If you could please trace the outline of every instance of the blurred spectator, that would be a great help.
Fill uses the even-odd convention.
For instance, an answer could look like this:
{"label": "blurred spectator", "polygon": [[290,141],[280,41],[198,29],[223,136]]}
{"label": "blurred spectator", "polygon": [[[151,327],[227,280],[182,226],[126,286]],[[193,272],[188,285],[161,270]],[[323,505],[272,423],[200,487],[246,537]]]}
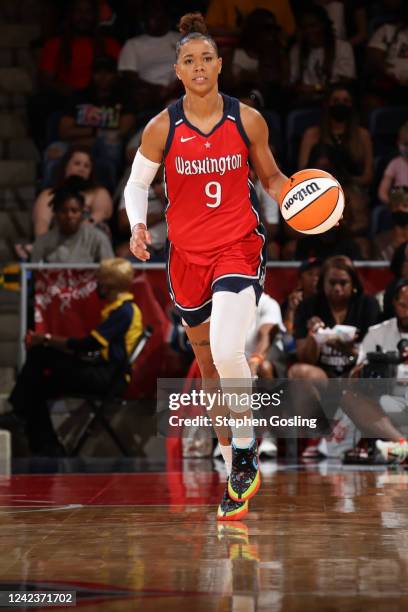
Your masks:
{"label": "blurred spectator", "polygon": [[408,121],[399,130],[397,143],[400,154],[389,162],[384,172],[378,191],[378,196],[381,201],[386,204],[389,204],[391,189],[404,187],[408,189]]}
{"label": "blurred spectator", "polygon": [[[165,221],[165,197],[162,173],[160,169],[149,189],[148,200],[147,225],[152,241],[148,248],[151,255],[150,262],[152,263],[166,261],[165,251],[167,236],[167,229]],[[118,256],[136,260],[129,250],[129,236],[130,230],[128,217],[126,212],[125,203],[123,192],[129,177],[133,160],[140,143],[142,129],[129,141],[126,152],[127,168],[118,186],[117,191],[120,198],[117,213],[117,224],[120,235],[120,241],[115,250]]]}
{"label": "blurred spectator", "polygon": [[314,4],[322,6],[326,11],[333,24],[334,31],[337,38],[344,40],[348,40],[353,47],[359,46],[366,41],[368,34],[368,25],[366,5],[368,0],[314,0]]}
{"label": "blurred spectator", "polygon": [[381,299],[380,303],[382,304],[383,316],[384,320],[391,318],[395,315],[393,300],[395,289],[398,283],[402,280],[408,279],[408,241],[405,241],[395,249],[390,265],[390,270],[393,274],[394,278],[387,286],[382,294],[376,296]]}
{"label": "blurred spectator", "polygon": [[299,156],[299,169],[310,167],[320,168],[331,173],[339,180],[345,193],[346,201],[345,217],[348,231],[358,244],[364,258],[369,259],[371,255],[371,249],[367,234],[369,227],[369,203],[367,190],[371,185],[373,178],[373,148],[370,133],[360,125],[354,99],[350,92],[345,86],[335,85],[328,91],[320,125],[306,129],[301,142]]}
{"label": "blurred spectator", "polygon": [[130,291],[133,278],[133,271],[129,262],[117,258],[104,260],[99,267],[97,291],[101,299],[106,300],[106,304],[101,312],[101,323],[84,338],[65,338],[29,332],[27,336],[28,353],[26,361],[19,375],[9,400],[13,408],[12,412],[0,417],[0,426],[17,431],[25,432],[32,453],[47,456],[59,456],[65,454],[65,450],[60,443],[54,430],[48,410],[47,401],[65,394],[103,394],[111,391],[112,380],[116,381],[118,393],[122,393],[126,386],[129,374],[127,358],[135,345],[142,331],[142,316]]}
{"label": "blurred spectator", "polygon": [[217,36],[238,34],[244,23],[244,19],[252,12],[257,9],[265,9],[273,13],[279,26],[287,36],[291,36],[294,32],[295,28],[295,23],[291,7],[289,0],[210,0],[208,10],[206,17],[206,22],[213,35]]}
{"label": "blurred spectator", "polygon": [[[252,375],[262,378],[273,378],[277,376],[282,377],[285,375],[285,369],[279,358],[277,364],[274,359],[278,356],[273,350],[278,334],[286,331],[282,319],[281,310],[278,302],[266,293],[262,293],[259,301],[255,319],[251,328],[248,332],[245,348],[245,352]],[[278,352],[283,353],[283,345],[280,340],[280,344],[277,348]]]}
{"label": "blurred spectator", "polygon": [[40,84],[48,94],[56,94],[64,97],[76,90],[83,89],[89,85],[91,78],[91,69],[95,57],[106,55],[118,59],[120,46],[114,39],[103,37],[98,30],[99,16],[98,0],[72,0],[65,19],[63,35],[55,37],[46,42],[42,50],[39,68]]}
{"label": "blurred spectator", "polygon": [[347,86],[335,85],[329,91],[326,97],[320,126],[311,127],[306,130],[301,141],[298,166],[300,170],[312,166],[322,157],[326,157],[336,177],[343,183],[352,183],[364,187],[370,187],[373,177],[373,150],[371,138],[368,130],[360,126],[355,101]]}
{"label": "blurred spectator", "polygon": [[359,51],[363,49],[368,37],[368,29],[367,0],[343,0],[344,10],[344,16],[346,28],[346,37],[348,41],[353,47],[354,49]]}
{"label": "blurred spectator", "polygon": [[171,24],[168,9],[164,3],[156,0],[148,4],[145,9],[145,25],[146,33],[132,38],[125,43],[120,54],[118,67],[127,84],[131,101],[135,108],[139,111],[161,108],[165,100],[179,92],[179,84],[174,69],[176,43],[180,38],[180,34],[171,30]]}
{"label": "blurred spectator", "polygon": [[322,262],[318,259],[313,257],[302,262],[299,267],[298,272],[298,278],[296,286],[286,299],[281,303],[282,318],[288,334],[292,334],[294,327],[294,318],[296,310],[300,303],[305,299],[313,297],[316,293]]}
{"label": "blurred spectator", "polygon": [[404,0],[396,0],[392,3],[397,9],[391,21],[380,26],[374,33],[368,43],[366,55],[366,62],[369,79],[369,93],[374,97],[371,101],[371,105],[380,106],[385,103],[401,105],[408,102],[408,3]]}
{"label": "blurred spectator", "polygon": [[392,222],[392,228],[379,233],[375,238],[375,250],[376,258],[380,259],[391,260],[396,249],[408,240],[408,188],[400,188],[393,191],[390,196],[389,204],[391,212]]}
{"label": "blurred spectator", "polygon": [[346,31],[345,17],[344,10],[344,3],[337,0],[315,0],[314,3],[319,5],[323,7],[326,11],[332,23],[334,32],[336,37],[344,40],[347,38]]}
{"label": "blurred spectator", "polygon": [[80,176],[83,180],[83,193],[85,200],[84,216],[90,223],[101,224],[112,216],[112,200],[108,191],[96,183],[94,172],[94,164],[89,148],[82,146],[74,146],[66,153],[60,162],[56,170],[56,176],[52,186],[42,191],[38,196],[34,204],[33,213],[34,235],[38,237],[48,231],[51,225],[53,217],[53,211],[50,203],[53,197],[53,192],[61,187],[66,179],[71,176]]}
{"label": "blurred spectator", "polygon": [[97,0],[71,0],[64,22],[63,34],[50,39],[45,44],[42,50],[39,65],[39,83],[40,93],[32,99],[29,108],[30,122],[34,139],[41,150],[44,148],[45,126],[48,116],[54,111],[62,109],[66,102],[66,96],[89,85],[91,78],[91,69],[95,56],[107,55],[117,59],[121,47],[114,39],[103,36],[98,27],[99,17],[99,8]]}
{"label": "blurred spectator", "polygon": [[301,302],[296,310],[295,319],[295,336],[297,340],[297,351],[299,363],[293,365],[289,373],[290,378],[323,379],[329,377],[343,377],[350,372],[355,363],[358,352],[354,340],[347,342],[331,339],[323,343],[318,344],[315,335],[320,328],[333,328],[337,323],[357,327],[359,340],[363,338],[369,327],[378,322],[380,313],[379,306],[374,297],[364,294],[361,282],[351,261],[347,257],[337,256],[327,260],[322,268],[316,295]]}
{"label": "blurred spectator", "polygon": [[104,184],[113,192],[116,186],[119,171],[122,163],[124,141],[134,124],[134,116],[124,100],[116,70],[116,61],[112,58],[106,56],[95,59],[92,70],[92,81],[89,87],[74,94],[67,102],[59,123],[59,136],[62,142],[52,143],[45,152],[45,169],[44,185],[49,184],[53,169],[70,145],[87,145],[91,150],[98,174],[104,178]]}
{"label": "blurred spectator", "polygon": [[298,29],[299,35],[299,42],[294,45],[290,53],[290,79],[296,98],[296,107],[306,106],[318,103],[321,99],[325,90],[330,83],[350,81],[356,78],[353,50],[351,46],[347,41],[336,39],[334,33],[332,23],[325,10],[319,6],[311,5],[304,9],[299,19]]}
{"label": "blurred spectator", "polygon": [[223,57],[224,75],[224,84],[230,81],[235,87],[241,84],[252,82],[253,88],[261,91],[265,108],[285,108],[285,99],[289,68],[281,33],[274,14],[265,9],[256,9],[245,18],[238,45],[233,51],[229,67],[228,55]]}
{"label": "blurred spectator", "polygon": [[53,228],[36,239],[33,245],[31,260],[35,263],[39,262],[54,263],[91,263],[98,262],[105,258],[113,257],[113,251],[109,240],[105,233],[84,221],[83,216],[85,205],[85,199],[80,190],[82,186],[79,178],[73,176],[68,178],[62,186],[54,192],[51,203],[55,217],[55,224]]}

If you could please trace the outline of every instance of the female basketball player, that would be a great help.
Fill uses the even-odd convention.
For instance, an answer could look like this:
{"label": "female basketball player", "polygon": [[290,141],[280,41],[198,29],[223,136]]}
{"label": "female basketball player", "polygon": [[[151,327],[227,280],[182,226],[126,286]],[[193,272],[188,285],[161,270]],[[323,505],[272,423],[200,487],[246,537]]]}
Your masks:
{"label": "female basketball player", "polygon": [[[145,262],[150,256],[147,249],[150,239],[146,224],[148,189],[160,165],[164,161],[168,205],[166,210],[169,243],[168,280],[171,297],[186,326],[187,333],[198,361],[203,381],[220,378],[222,383],[228,379],[238,379],[242,390],[243,381],[249,394],[251,390],[251,375],[244,351],[247,334],[253,320],[257,303],[262,291],[265,266],[264,232],[256,209],[256,197],[248,176],[248,157],[267,192],[277,200],[287,178],[278,169],[268,145],[268,130],[265,122],[257,111],[218,91],[218,78],[222,65],[215,41],[209,36],[202,16],[196,13],[184,15],[180,23],[181,38],[177,45],[175,70],[185,89],[185,96],[151,120],[144,130],[141,146],[135,157],[125,194],[126,207],[132,231],[130,247],[135,256]],[[251,428],[247,437],[233,436],[232,447],[228,438],[221,437],[220,442],[229,477],[228,484],[218,511],[218,519],[238,520],[248,512],[248,501],[257,491],[260,484],[256,442]],[[230,406],[233,416],[244,409]]]}

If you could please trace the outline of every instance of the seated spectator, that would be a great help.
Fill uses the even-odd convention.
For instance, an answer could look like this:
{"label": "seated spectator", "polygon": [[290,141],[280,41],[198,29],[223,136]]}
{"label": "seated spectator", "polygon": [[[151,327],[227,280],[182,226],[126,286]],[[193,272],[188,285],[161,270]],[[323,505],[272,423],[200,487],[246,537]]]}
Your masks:
{"label": "seated spectator", "polygon": [[267,10],[259,8],[247,16],[244,22],[238,45],[232,52],[229,66],[228,55],[223,57],[223,64],[224,84],[230,83],[236,87],[245,83],[253,83],[253,88],[261,91],[265,108],[286,109],[285,100],[288,81],[288,63],[280,30],[274,14]]}
{"label": "seated spectator", "polygon": [[360,125],[354,100],[350,92],[345,86],[335,85],[328,91],[320,126],[311,127],[306,130],[301,141],[298,164],[300,169],[311,167],[320,168],[331,172],[340,182],[344,190],[346,201],[345,217],[350,234],[358,244],[364,258],[369,259],[371,255],[371,247],[367,235],[369,227],[369,206],[368,191],[373,179],[373,148],[370,134],[367,129]]}
{"label": "seated spectator", "polygon": [[359,122],[355,101],[349,89],[341,85],[333,85],[327,93],[320,125],[308,128],[304,133],[300,147],[298,165],[300,169],[312,167],[321,156],[327,157],[335,175],[341,183],[351,183],[363,187],[370,187],[373,177],[373,148],[370,134]]}
{"label": "seated spectator", "polygon": [[97,0],[72,0],[64,21],[63,34],[50,39],[45,44],[41,53],[39,65],[39,82],[40,94],[32,99],[29,110],[31,127],[38,146],[41,150],[44,144],[45,128],[45,123],[50,113],[62,109],[65,105],[67,96],[88,86],[91,79],[91,67],[96,56],[107,55],[117,59],[120,51],[120,46],[114,39],[103,36],[98,29],[99,15],[99,4]]}
{"label": "seated spectator", "polygon": [[[358,352],[355,342],[357,338],[363,338],[370,326],[378,322],[380,313],[379,305],[374,297],[364,294],[362,285],[355,268],[347,257],[338,256],[327,259],[322,268],[316,295],[301,302],[296,310],[294,330],[297,341],[297,354],[299,363],[293,365],[289,373],[289,378],[302,379],[320,379],[345,377],[355,365]],[[344,342],[339,339],[332,340],[319,344],[316,339],[316,332],[323,327],[332,328],[337,324],[356,326],[359,335],[353,341]]]}
{"label": "seated spectator", "polygon": [[168,8],[164,3],[156,0],[148,4],[145,9],[145,21],[146,33],[132,38],[125,43],[120,54],[118,68],[124,78],[128,88],[131,101],[137,111],[143,111],[155,109],[161,109],[166,99],[172,96],[178,97],[179,85],[174,69],[174,63],[176,45],[181,35],[171,30],[171,25]]}
{"label": "seated spectator", "polygon": [[313,257],[302,262],[299,267],[298,272],[298,279],[296,287],[291,292],[281,305],[283,323],[287,330],[288,334],[292,334],[294,329],[294,320],[296,309],[303,300],[313,297],[316,293],[322,262],[318,259]]}
{"label": "seated spectator", "polygon": [[256,9],[264,9],[269,11],[275,15],[277,23],[287,37],[291,36],[296,28],[290,1],[288,0],[210,0],[206,17],[206,23],[214,36],[234,36],[238,35],[244,23],[245,18]]}
{"label": "seated spectator", "polygon": [[396,285],[402,280],[408,279],[408,241],[405,241],[395,249],[390,265],[390,269],[394,277],[394,278],[387,286],[382,294],[376,296],[382,307],[383,314],[382,318],[385,320],[391,318],[395,315],[393,300]]}
{"label": "seated spectator", "polygon": [[64,395],[85,393],[102,395],[111,391],[112,380],[123,373],[122,381],[119,378],[118,393],[124,392],[129,376],[128,357],[142,332],[142,321],[141,314],[130,291],[133,278],[133,271],[130,262],[117,258],[102,261],[98,273],[98,295],[107,302],[101,313],[101,323],[84,338],[65,338],[29,332],[26,339],[28,347],[27,359],[18,377],[9,401],[13,409],[11,413],[0,416],[0,427],[25,432],[32,453],[45,456],[57,456],[64,455],[65,451],[58,439],[51,421],[46,401]]}
{"label": "seated spectator", "polygon": [[245,349],[246,355],[251,372],[254,377],[267,378],[283,377],[286,372],[285,364],[282,362],[283,346],[282,342],[278,338],[279,333],[283,333],[286,331],[282,320],[281,310],[278,302],[266,293],[262,293],[259,301],[255,319],[251,328],[248,332]]}
{"label": "seated spectator", "polygon": [[375,236],[375,254],[377,259],[391,260],[396,249],[408,240],[408,188],[395,189],[391,194],[389,202],[392,220],[392,228],[379,233]]}
{"label": "seated spectator", "polygon": [[116,61],[112,58],[104,56],[95,59],[92,70],[92,81],[89,87],[74,94],[67,102],[59,123],[59,136],[62,142],[52,143],[45,152],[45,159],[46,167],[44,183],[52,176],[52,170],[70,146],[87,146],[91,150],[98,175],[102,177],[106,186],[113,192],[116,186],[119,171],[122,163],[124,142],[134,124],[134,115],[124,101],[122,93],[119,87],[119,79],[116,69]]}
{"label": "seated spectator", "polygon": [[98,262],[105,258],[113,257],[113,251],[109,240],[105,233],[95,227],[91,224],[84,221],[83,216],[85,205],[85,198],[80,190],[82,186],[80,179],[70,176],[60,188],[54,192],[51,203],[55,217],[55,224],[52,229],[38,237],[33,245],[31,261],[35,263],[41,262],[52,263],[91,263]]}
{"label": "seated spectator", "polygon": [[366,0],[344,0],[340,1],[334,0],[315,0],[315,4],[320,4],[325,9],[333,24],[334,31],[337,38],[348,41],[352,46],[354,50],[360,49],[367,39],[368,33],[368,23],[366,5]]}
{"label": "seated spectator", "polygon": [[406,104],[408,100],[408,7],[406,0],[398,0],[392,4],[399,6],[394,16],[389,22],[382,25],[374,32],[368,43],[366,54],[366,65],[369,79],[368,86],[368,92],[372,97],[367,106],[380,106],[384,104],[395,104],[399,105]]}
{"label": "seated spectator", "polygon": [[44,189],[38,196],[34,204],[33,211],[34,237],[42,236],[50,229],[53,219],[53,210],[50,206],[54,191],[59,189],[69,176],[79,176],[84,180],[83,187],[83,193],[85,200],[84,216],[88,221],[97,225],[107,221],[111,217],[113,208],[111,196],[107,190],[96,184],[93,159],[89,149],[83,146],[76,146],[67,151],[56,169],[56,176],[51,188]]}
{"label": "seated spectator", "polygon": [[331,21],[326,12],[321,6],[309,5],[302,13],[299,20],[299,42],[292,47],[290,54],[290,78],[297,107],[313,105],[320,102],[329,83],[349,82],[356,78],[353,51],[351,45],[346,41],[340,40],[335,38]]}
{"label": "seated spectator", "polygon": [[[408,348],[400,345],[408,342],[408,279],[402,279],[395,285],[392,297],[393,307],[395,313],[393,317],[369,328],[359,348],[358,365],[359,371],[367,361],[367,353],[376,352],[380,346],[382,352],[392,351],[400,354],[402,358],[402,363],[395,367],[395,374],[392,378],[393,382],[390,392],[381,394],[377,400],[386,416],[382,421],[388,426],[381,436],[390,442],[377,444],[383,455],[384,459],[389,460],[398,459],[401,452],[405,452],[405,458],[408,454],[407,442],[401,439],[408,434],[407,399],[407,378]],[[368,415],[365,404],[360,404],[362,412]],[[380,387],[376,385],[379,393],[381,393]]]}
{"label": "seated spectator", "polygon": [[408,188],[408,121],[400,127],[397,143],[400,155],[391,160],[385,170],[378,191],[378,196],[381,201],[386,204],[389,204],[390,200],[390,193],[392,189],[402,187]]}

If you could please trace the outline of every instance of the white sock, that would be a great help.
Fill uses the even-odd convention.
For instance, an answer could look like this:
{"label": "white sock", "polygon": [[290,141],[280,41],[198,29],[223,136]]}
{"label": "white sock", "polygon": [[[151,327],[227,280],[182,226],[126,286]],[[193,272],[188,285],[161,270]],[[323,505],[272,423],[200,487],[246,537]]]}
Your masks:
{"label": "white sock", "polygon": [[248,449],[252,444],[254,442],[254,438],[241,438],[237,437],[239,438],[233,438],[233,443],[236,448],[244,449]]}
{"label": "white sock", "polygon": [[221,444],[220,443],[220,447],[223,458],[225,463],[227,474],[229,476],[231,472],[232,464],[232,449],[231,445],[225,446]]}

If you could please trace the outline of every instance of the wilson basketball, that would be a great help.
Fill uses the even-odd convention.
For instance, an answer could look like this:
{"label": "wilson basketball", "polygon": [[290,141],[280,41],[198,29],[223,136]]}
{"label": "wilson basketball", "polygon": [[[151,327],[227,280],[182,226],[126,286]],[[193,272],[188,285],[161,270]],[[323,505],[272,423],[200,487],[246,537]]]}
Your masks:
{"label": "wilson basketball", "polygon": [[343,191],[339,183],[331,174],[319,169],[306,169],[295,173],[288,180],[281,193],[280,200],[280,205],[283,218],[293,229],[305,234],[319,234],[327,231],[338,223],[343,213],[345,200]]}

